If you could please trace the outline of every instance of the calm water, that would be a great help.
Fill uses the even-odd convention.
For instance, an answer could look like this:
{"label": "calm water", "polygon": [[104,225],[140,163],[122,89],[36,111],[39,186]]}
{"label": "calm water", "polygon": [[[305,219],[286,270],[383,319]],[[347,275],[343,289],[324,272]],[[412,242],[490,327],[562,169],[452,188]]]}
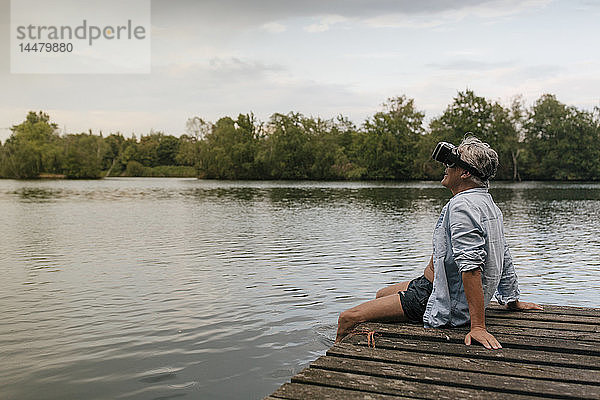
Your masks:
{"label": "calm water", "polygon": [[[0,181],[0,272],[2,279],[0,290],[0,399],[230,399],[257,399],[270,393],[332,345],[339,311],[373,297],[379,287],[419,275],[431,254],[431,229],[450,193],[437,183],[356,183],[224,182],[189,179],[110,179],[99,181]],[[505,216],[505,223],[524,298],[542,303],[600,307],[600,184],[496,183],[491,191]]]}

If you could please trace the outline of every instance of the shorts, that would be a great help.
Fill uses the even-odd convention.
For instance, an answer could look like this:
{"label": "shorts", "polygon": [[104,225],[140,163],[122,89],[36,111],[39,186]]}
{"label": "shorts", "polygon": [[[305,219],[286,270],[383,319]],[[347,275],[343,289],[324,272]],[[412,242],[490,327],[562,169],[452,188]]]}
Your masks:
{"label": "shorts", "polygon": [[410,322],[422,322],[428,300],[433,288],[432,284],[424,275],[409,282],[407,290],[398,292],[404,313]]}

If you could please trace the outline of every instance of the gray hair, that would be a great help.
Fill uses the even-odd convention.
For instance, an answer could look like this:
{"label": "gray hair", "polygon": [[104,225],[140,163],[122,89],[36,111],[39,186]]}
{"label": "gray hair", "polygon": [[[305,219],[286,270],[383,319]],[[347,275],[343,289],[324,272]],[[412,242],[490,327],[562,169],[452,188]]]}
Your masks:
{"label": "gray hair", "polygon": [[495,176],[499,164],[498,155],[488,144],[483,142],[468,132],[458,147],[458,151],[462,160],[473,166],[487,178],[485,180],[475,175],[471,175],[471,180],[480,187],[489,187],[489,179]]}

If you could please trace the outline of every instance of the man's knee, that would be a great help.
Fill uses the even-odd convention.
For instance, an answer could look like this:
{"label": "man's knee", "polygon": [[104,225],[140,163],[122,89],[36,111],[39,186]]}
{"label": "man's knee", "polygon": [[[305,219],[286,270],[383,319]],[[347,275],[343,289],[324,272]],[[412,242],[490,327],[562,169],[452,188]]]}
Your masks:
{"label": "man's knee", "polygon": [[410,283],[410,281],[405,281],[389,286],[385,287],[379,290],[376,294],[376,298],[379,298],[399,293],[401,291],[406,291]]}
{"label": "man's knee", "polygon": [[360,316],[358,312],[353,309],[350,309],[343,311],[340,315],[338,319],[338,324],[354,324],[360,322]]}

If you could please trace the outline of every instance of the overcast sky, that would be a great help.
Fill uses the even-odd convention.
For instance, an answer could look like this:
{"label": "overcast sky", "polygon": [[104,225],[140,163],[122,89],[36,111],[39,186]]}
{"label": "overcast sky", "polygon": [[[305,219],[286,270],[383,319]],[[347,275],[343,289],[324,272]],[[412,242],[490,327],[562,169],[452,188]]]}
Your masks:
{"label": "overcast sky", "polygon": [[45,75],[11,74],[9,58],[9,0],[0,0],[1,50],[6,57],[0,57],[0,139],[5,140],[10,133],[8,127],[22,121],[29,110],[45,110],[68,134],[91,130],[96,133],[148,134],[151,129],[178,136],[184,132],[186,119],[197,116],[212,122],[221,117],[253,112],[260,120],[267,120],[271,113],[295,111],[308,115],[330,118],[342,114],[359,124],[380,109],[386,98],[404,95],[415,99],[416,106],[430,119],[442,113],[459,90],[473,89],[476,94],[507,104],[514,95],[523,95],[529,105],[543,93],[555,93],[560,101],[586,109],[600,106],[600,0],[501,0],[494,1],[404,0],[209,0],[152,0],[152,73],[135,75]]}

